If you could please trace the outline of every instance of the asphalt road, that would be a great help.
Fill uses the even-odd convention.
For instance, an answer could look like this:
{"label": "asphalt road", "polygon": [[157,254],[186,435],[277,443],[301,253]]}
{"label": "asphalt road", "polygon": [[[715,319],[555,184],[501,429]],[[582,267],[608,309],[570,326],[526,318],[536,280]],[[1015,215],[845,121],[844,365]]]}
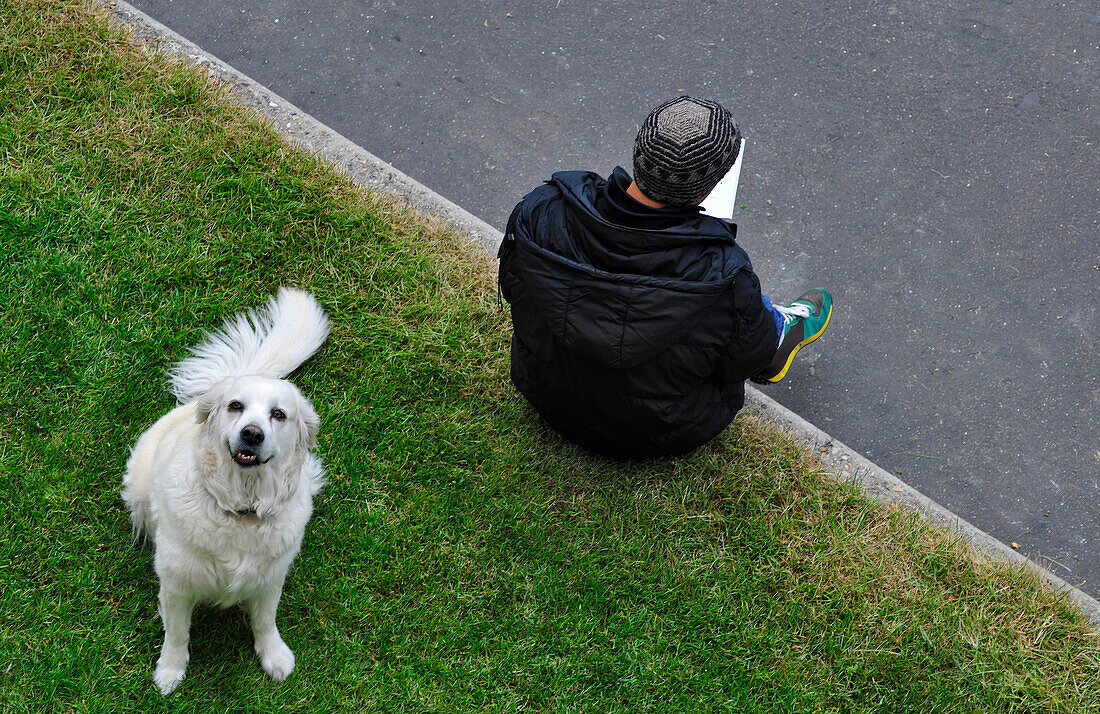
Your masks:
{"label": "asphalt road", "polygon": [[747,140],[739,202],[739,234],[771,298],[787,302],[809,286],[829,286],[837,304],[830,332],[802,353],[785,382],[767,390],[772,396],[990,534],[1026,553],[1095,597],[1100,594],[1100,362],[1094,353],[1100,330],[1100,7],[1092,0],[1050,4],[989,0],[935,3],[727,3],[696,0],[476,2],[293,0],[131,0],[134,5],[272,89],[377,155],[498,228],[521,196],[555,170],[628,168],[636,126],[654,105],[681,92],[716,99],[732,110]]}

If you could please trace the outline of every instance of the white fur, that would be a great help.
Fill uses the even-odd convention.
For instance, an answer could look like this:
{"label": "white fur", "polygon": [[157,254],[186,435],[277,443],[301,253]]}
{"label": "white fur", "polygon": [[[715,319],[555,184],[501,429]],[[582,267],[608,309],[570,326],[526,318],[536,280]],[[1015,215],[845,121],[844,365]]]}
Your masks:
{"label": "white fur", "polygon": [[318,349],[328,335],[328,320],[316,301],[304,291],[282,288],[264,310],[229,318],[220,332],[211,334],[172,370],[173,390],[182,403],[139,437],[128,462],[121,494],[130,510],[135,537],[143,533],[154,543],[154,565],[160,582],[159,608],[166,633],[153,680],[163,694],[171,693],[183,679],[187,663],[191,612],[196,603],[241,604],[250,618],[255,648],[266,674],[281,682],[294,669],[294,654],[281,639],[274,621],[286,572],[299,551],[314,496],[324,484],[320,460],[312,453],[320,420],[309,401],[285,377]]}

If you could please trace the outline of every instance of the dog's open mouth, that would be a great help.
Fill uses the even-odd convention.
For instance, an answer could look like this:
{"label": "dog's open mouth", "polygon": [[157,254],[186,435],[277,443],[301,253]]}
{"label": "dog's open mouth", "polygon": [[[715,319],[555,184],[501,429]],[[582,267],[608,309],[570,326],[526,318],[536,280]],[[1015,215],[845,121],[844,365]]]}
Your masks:
{"label": "dog's open mouth", "polygon": [[237,452],[230,451],[232,457],[236,464],[246,468],[253,467],[266,462],[262,462],[257,454],[249,450],[245,449]]}

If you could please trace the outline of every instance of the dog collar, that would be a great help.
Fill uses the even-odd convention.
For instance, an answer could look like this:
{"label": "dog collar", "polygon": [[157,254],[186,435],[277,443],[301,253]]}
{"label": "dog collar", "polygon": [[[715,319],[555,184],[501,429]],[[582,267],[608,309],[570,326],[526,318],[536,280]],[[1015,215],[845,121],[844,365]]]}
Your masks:
{"label": "dog collar", "polygon": [[[233,518],[241,519],[249,516],[260,517],[254,505],[250,508],[242,509],[234,509],[220,508],[222,512]],[[218,500],[210,490],[203,485],[203,489],[216,505],[218,505]]]}

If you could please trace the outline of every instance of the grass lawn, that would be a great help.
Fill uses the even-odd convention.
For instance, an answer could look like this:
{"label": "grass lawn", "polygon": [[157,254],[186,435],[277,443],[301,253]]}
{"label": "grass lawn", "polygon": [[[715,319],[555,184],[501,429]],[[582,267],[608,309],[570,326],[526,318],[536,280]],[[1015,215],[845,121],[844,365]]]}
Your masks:
{"label": "grass lawn", "polygon": [[[761,423],[739,418],[723,437],[689,457],[625,464],[596,459],[561,441],[540,424],[508,382],[508,316],[497,312],[491,264],[440,226],[362,192],[317,162],[287,147],[263,122],[234,107],[201,73],[133,49],[122,32],[70,0],[7,0],[0,4],[0,468],[5,497],[0,512],[0,711],[467,711],[474,710],[819,712],[1097,711],[1100,707],[1100,643],[1087,626],[1026,574],[992,565],[907,514],[877,506],[826,477],[811,457]],[[284,283],[312,290],[334,318],[331,340],[294,378],[323,415],[320,449],[329,476],[280,607],[280,630],[299,658],[296,672],[281,686],[264,678],[239,611],[202,608],[195,615],[189,676],[167,701],[155,691],[150,678],[161,640],[150,552],[133,547],[119,493],[124,464],[137,435],[171,407],[163,371],[229,312],[259,304]]]}

